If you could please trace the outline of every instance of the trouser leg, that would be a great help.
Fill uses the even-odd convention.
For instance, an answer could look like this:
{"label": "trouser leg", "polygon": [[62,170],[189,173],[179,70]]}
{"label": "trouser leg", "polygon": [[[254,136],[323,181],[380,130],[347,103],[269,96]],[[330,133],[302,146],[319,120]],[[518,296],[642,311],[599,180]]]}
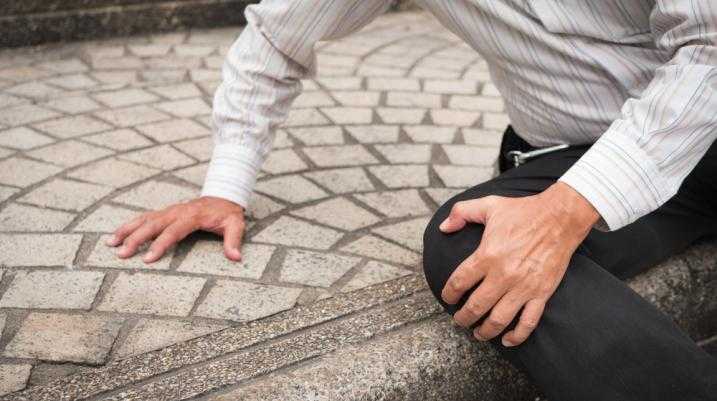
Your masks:
{"label": "trouser leg", "polygon": [[[634,275],[674,254],[704,235],[713,234],[716,226],[711,210],[705,215],[700,211],[712,206],[703,205],[699,195],[690,192],[691,180],[686,187],[685,192],[659,210],[623,229],[612,233],[591,232],[572,260],[560,285],[548,303],[540,324],[527,341],[516,348],[503,348],[498,339],[491,343],[508,359],[518,367],[525,370],[551,401],[587,400],[717,400],[717,362],[703,351],[666,316],[644,300],[619,279]],[[540,192],[555,181],[581,155],[580,151],[569,151],[547,157],[509,171],[493,180],[470,189],[452,199],[440,208],[428,226],[424,239],[424,269],[431,289],[439,300],[442,287],[458,264],[477,248],[483,232],[482,225],[469,225],[457,233],[443,234],[437,228],[456,201],[489,195],[526,196]],[[455,313],[456,307],[443,304],[450,313]]]}

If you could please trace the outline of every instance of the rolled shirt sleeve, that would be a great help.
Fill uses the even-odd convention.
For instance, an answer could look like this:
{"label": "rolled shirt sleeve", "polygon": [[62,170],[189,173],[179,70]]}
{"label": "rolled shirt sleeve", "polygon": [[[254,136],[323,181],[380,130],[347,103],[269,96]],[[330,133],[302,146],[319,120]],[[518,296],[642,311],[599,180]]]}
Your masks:
{"label": "rolled shirt sleeve", "polygon": [[259,4],[249,6],[246,10],[247,25],[239,37],[230,48],[222,70],[222,82],[215,93],[213,111],[215,146],[202,191],[202,196],[213,196],[223,198],[247,207],[249,203],[258,172],[272,145],[275,129],[286,119],[291,103],[301,91],[301,80],[315,74],[315,59],[314,46],[318,41],[339,38],[359,29],[387,10],[391,0],[351,0],[347,1],[327,0],[265,0]]}
{"label": "rolled shirt sleeve", "polygon": [[657,70],[654,78],[639,98],[628,99],[622,108],[621,115],[586,153],[559,179],[583,195],[597,210],[602,218],[599,229],[616,230],[655,210],[676,194],[682,182],[704,155],[717,136],[717,6],[710,0],[690,1],[658,1],[653,11],[651,23],[658,47],[672,53],[671,59]]}

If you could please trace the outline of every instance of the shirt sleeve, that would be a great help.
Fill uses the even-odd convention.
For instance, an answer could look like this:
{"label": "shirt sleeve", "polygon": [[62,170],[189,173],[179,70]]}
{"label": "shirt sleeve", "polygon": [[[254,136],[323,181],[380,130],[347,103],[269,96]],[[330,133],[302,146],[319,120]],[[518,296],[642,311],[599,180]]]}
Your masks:
{"label": "shirt sleeve", "polygon": [[245,12],[247,25],[230,49],[222,69],[222,82],[215,93],[213,111],[215,145],[201,195],[220,197],[247,207],[260,168],[272,145],[275,129],[286,119],[291,103],[301,91],[301,79],[311,76],[315,73],[315,59],[314,46],[318,41],[339,38],[359,29],[387,10],[392,0],[264,0],[259,4],[248,6]]}
{"label": "shirt sleeve", "polygon": [[655,76],[639,98],[629,98],[622,107],[621,115],[586,153],[560,179],[584,196],[600,213],[602,220],[598,228],[616,230],[655,210],[676,194],[682,182],[704,155],[717,136],[717,7],[712,0],[663,0],[657,2],[651,17],[651,25],[658,49],[664,51],[669,60],[656,71]]}

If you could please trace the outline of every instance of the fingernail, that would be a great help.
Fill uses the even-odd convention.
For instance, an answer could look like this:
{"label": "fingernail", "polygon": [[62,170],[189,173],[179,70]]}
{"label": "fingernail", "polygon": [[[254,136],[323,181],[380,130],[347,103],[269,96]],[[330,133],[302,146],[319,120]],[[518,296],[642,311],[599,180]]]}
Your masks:
{"label": "fingernail", "polygon": [[148,263],[154,260],[156,256],[156,253],[153,251],[147,251],[143,257],[143,261],[146,263]]}
{"label": "fingernail", "polygon": [[121,255],[125,253],[126,249],[126,247],[124,246],[122,246],[118,248],[115,253],[117,254],[115,255]]}
{"label": "fingernail", "polygon": [[439,226],[439,230],[444,231],[446,229],[447,225],[448,219],[444,220]]}
{"label": "fingernail", "polygon": [[501,341],[502,345],[506,347],[512,347],[516,345],[514,343],[510,341],[505,338],[504,337]]}
{"label": "fingernail", "polygon": [[477,340],[482,341],[486,341],[486,339],[481,336],[476,332],[474,332],[474,336]]}

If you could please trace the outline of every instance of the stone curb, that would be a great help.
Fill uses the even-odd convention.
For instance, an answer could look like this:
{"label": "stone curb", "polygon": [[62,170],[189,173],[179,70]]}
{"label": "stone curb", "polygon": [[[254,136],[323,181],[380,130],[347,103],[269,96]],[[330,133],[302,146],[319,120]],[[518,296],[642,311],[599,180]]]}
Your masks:
{"label": "stone curb", "polygon": [[[420,277],[412,276],[312,304],[253,323],[234,327],[158,351],[114,362],[100,368],[91,369],[7,396],[0,400],[159,400],[200,399],[217,401],[278,399],[285,400],[469,400],[496,401],[533,399],[537,393],[524,377],[510,367],[485,345],[472,341],[465,332],[454,327],[442,313]],[[717,329],[717,241],[698,245],[630,281],[632,287],[656,306],[670,315],[696,339],[706,338]]]}

